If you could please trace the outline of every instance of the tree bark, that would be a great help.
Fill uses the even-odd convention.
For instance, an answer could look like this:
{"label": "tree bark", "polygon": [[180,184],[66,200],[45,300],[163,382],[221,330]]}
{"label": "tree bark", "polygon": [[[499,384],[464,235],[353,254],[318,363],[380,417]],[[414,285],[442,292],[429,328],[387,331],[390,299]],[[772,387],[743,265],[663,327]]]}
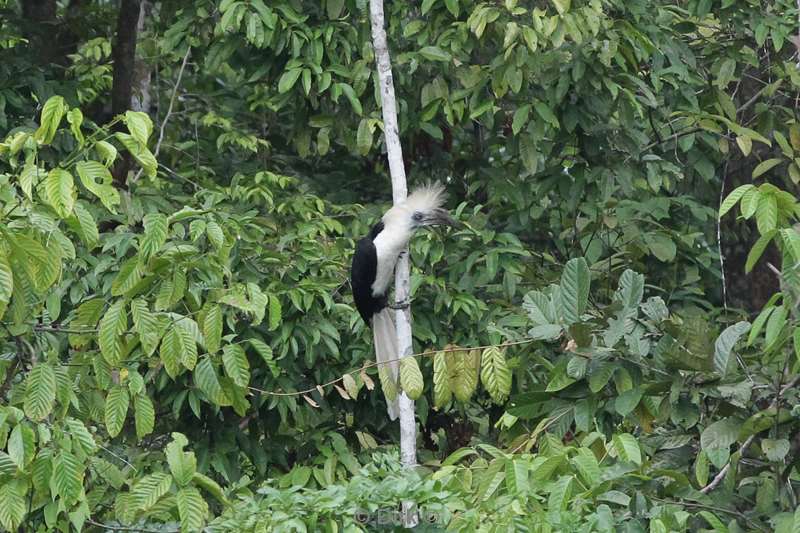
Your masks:
{"label": "tree bark", "polygon": [[[112,53],[114,62],[112,92],[112,115],[115,116],[123,113],[131,108],[131,103],[134,83],[136,46],[141,5],[141,0],[121,0],[120,10],[117,21],[116,38],[114,42]],[[132,160],[129,154],[125,153],[112,170],[114,185],[125,190],[128,172],[131,166]]]}
{"label": "tree bark", "polygon": [[[383,0],[370,0],[370,15],[373,44],[381,94],[384,131],[393,195],[393,201],[396,206],[407,198],[407,184],[399,135],[396,103],[390,57],[385,28]],[[396,331],[398,339],[399,357],[406,357],[412,353],[412,339],[409,298],[410,292],[410,276],[409,255],[407,250],[401,256],[396,266],[395,279],[395,300],[400,306],[396,312]],[[416,426],[414,402],[402,391],[399,398],[399,408],[401,461],[405,467],[410,468],[416,465]],[[403,502],[403,519],[405,527],[412,527],[418,523],[413,502]]]}

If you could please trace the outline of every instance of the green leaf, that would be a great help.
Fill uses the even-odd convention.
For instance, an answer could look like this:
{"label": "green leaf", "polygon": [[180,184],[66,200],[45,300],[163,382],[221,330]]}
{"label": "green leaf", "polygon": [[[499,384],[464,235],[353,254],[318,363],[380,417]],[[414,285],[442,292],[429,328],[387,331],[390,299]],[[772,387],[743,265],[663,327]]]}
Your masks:
{"label": "green leaf", "polygon": [[118,132],[114,135],[117,140],[119,140],[142,168],[147,176],[151,178],[155,177],[157,174],[158,163],[154,156],[149,150],[145,144],[139,142],[131,135],[120,132]]}
{"label": "green leaf", "polygon": [[800,262],[800,234],[795,228],[785,228],[780,230],[781,237],[783,241],[786,250],[790,252],[791,256],[795,262]]}
{"label": "green leaf", "polygon": [[80,109],[74,108],[69,111],[66,115],[67,120],[70,125],[70,130],[80,146],[84,145],[84,137],[80,128],[83,122],[84,117]]}
{"label": "green leaf", "polygon": [[569,11],[571,2],[571,0],[552,0],[553,4],[560,15],[562,15]]}
{"label": "green leaf", "polygon": [[774,462],[782,461],[788,454],[790,450],[790,442],[786,439],[761,439],[761,448],[768,460]]}
{"label": "green leaf", "polygon": [[155,415],[154,407],[149,397],[145,394],[140,394],[135,397],[134,403],[135,413],[135,424],[137,437],[140,439],[144,436],[151,433],[154,429]]}
{"label": "green leaf", "polygon": [[709,470],[709,461],[705,450],[701,450],[698,454],[695,463],[694,472],[695,470],[695,477],[699,485],[704,486],[708,484]]}
{"label": "green leaf", "polygon": [[589,448],[579,448],[577,453],[571,460],[575,465],[581,476],[587,484],[587,486],[596,486],[600,480],[602,476],[599,464],[595,455]]}
{"label": "green leaf", "polygon": [[108,169],[97,161],[81,161],[76,164],[77,173],[84,187],[100,199],[104,206],[112,213],[116,213],[115,206],[119,205],[120,201],[120,197],[118,192],[112,185],[113,179]]}
{"label": "green leaf", "polygon": [[281,94],[288,92],[296,83],[302,72],[302,68],[296,68],[285,71],[279,80],[278,85],[278,92]]}
{"label": "green leaf", "polygon": [[244,351],[239,344],[228,344],[223,347],[223,363],[226,373],[237,386],[244,387],[248,387],[250,379],[249,362]]}
{"label": "green leaf", "polygon": [[742,197],[747,192],[755,187],[753,184],[745,184],[734,189],[725,199],[720,206],[719,215],[720,218],[726,214]]}
{"label": "green leaf", "polygon": [[24,469],[33,459],[35,451],[35,438],[33,430],[27,424],[19,423],[14,427],[8,440],[7,450],[10,458],[20,469]]}
{"label": "green leaf", "polygon": [[166,446],[166,455],[170,470],[175,481],[180,487],[184,487],[191,482],[193,476],[196,471],[196,460],[194,452],[186,452],[182,450],[189,442],[182,433],[172,432],[173,441]]}
{"label": "green leaf", "polygon": [[77,442],[85,453],[89,455],[93,454],[97,449],[97,445],[92,435],[88,430],[82,421],[72,418],[67,418],[65,422],[70,434],[75,442]]}
{"label": "green leaf", "polygon": [[138,142],[146,146],[153,129],[153,125],[149,116],[145,112],[130,111],[126,111],[124,120],[132,137]]}
{"label": "green leaf", "polygon": [[585,259],[581,257],[572,259],[568,261],[564,268],[561,279],[561,298],[563,309],[563,316],[568,325],[580,321],[581,317],[586,311],[588,302],[590,283],[590,274],[588,266]]}
{"label": "green leaf", "polygon": [[644,233],[644,239],[652,254],[658,259],[663,262],[672,262],[675,258],[677,250],[676,244],[669,236],[662,233]]}
{"label": "green leaf", "polygon": [[44,420],[48,416],[52,410],[55,402],[56,378],[53,368],[48,363],[37,363],[29,373],[26,379],[26,388],[24,404],[25,414],[33,420],[38,421]]}
{"label": "green leaf", "polygon": [[83,488],[84,471],[85,467],[77,457],[71,453],[62,449],[53,461],[53,472],[52,483],[57,494],[63,498],[68,505],[77,502],[81,495]]}
{"label": "green leaf", "polygon": [[207,504],[197,489],[193,487],[186,487],[179,490],[176,497],[177,507],[181,522],[181,530],[189,532],[198,531],[202,530],[208,510]]}
{"label": "green leaf", "polygon": [[74,221],[78,223],[75,226],[79,237],[90,250],[94,248],[99,243],[99,234],[97,225],[94,218],[82,202],[79,201],[75,203],[73,211],[74,217]]}
{"label": "green leaf", "polygon": [[205,394],[209,401],[217,405],[230,405],[230,400],[224,392],[220,384],[218,375],[209,356],[201,358],[197,364],[193,372],[194,384]]}
{"label": "green leaf", "polygon": [[164,336],[161,342],[160,353],[160,357],[166,371],[169,376],[174,379],[181,370],[181,362],[184,357],[185,348],[184,343],[184,336],[177,327],[172,327]]}
{"label": "green leaf", "polygon": [[614,435],[612,442],[617,455],[624,461],[633,462],[634,464],[641,465],[642,463],[641,451],[635,437],[627,433]]}
{"label": "green leaf", "polygon": [[144,230],[144,234],[140,242],[139,252],[143,263],[147,262],[149,258],[156,254],[161,248],[165,244],[168,232],[168,221],[166,215],[159,213],[152,213],[145,216],[143,220]]}
{"label": "green leaf", "polygon": [[344,6],[344,0],[326,0],[326,6],[327,14],[329,19],[334,20],[338,19],[340,17],[342,10]]}
{"label": "green leaf", "polygon": [[154,353],[161,339],[161,329],[159,321],[156,315],[149,310],[147,302],[142,298],[137,298],[132,301],[130,307],[135,329],[140,341],[144,353],[149,356]]}
{"label": "green leaf", "polygon": [[346,83],[337,83],[336,85],[346,97],[350,103],[355,113],[360,116],[363,115],[363,111],[362,106],[352,86]]}
{"label": "green leaf", "polygon": [[209,353],[214,353],[218,351],[220,346],[223,328],[222,311],[218,304],[214,304],[209,306],[203,318],[203,335],[205,339],[205,344]]}
{"label": "green leaf", "polygon": [[550,107],[545,103],[539,100],[535,100],[533,104],[534,108],[541,118],[554,127],[557,128],[559,127],[559,122],[557,118]]}
{"label": "green leaf", "polygon": [[434,61],[446,62],[451,60],[451,55],[437,46],[427,46],[420,49],[419,53],[425,58],[429,60]]}
{"label": "green leaf", "polygon": [[442,409],[450,403],[452,396],[452,391],[450,387],[450,378],[446,363],[445,353],[440,351],[434,354],[433,369],[434,408],[436,410]]}
{"label": "green leaf", "polygon": [[615,299],[621,302],[625,308],[632,309],[636,308],[641,302],[643,296],[644,282],[644,276],[629,269],[622,273],[619,283],[619,287],[615,295]]}
{"label": "green leaf", "polygon": [[105,422],[108,432],[111,437],[117,436],[120,432],[124,424],[126,418],[129,405],[129,396],[127,388],[117,385],[110,390],[106,398],[105,407]]}
{"label": "green leaf", "polygon": [[66,218],[72,213],[75,201],[75,189],[72,175],[64,169],[54,168],[47,175],[44,181],[44,188],[47,202],[56,212],[62,218]]}
{"label": "green leaf", "polygon": [[269,295],[269,330],[272,331],[278,328],[282,321],[282,313],[280,301],[275,295]]}
{"label": "green leaf", "polygon": [[494,403],[499,404],[503,404],[507,399],[511,391],[512,379],[512,375],[507,363],[505,355],[502,349],[495,346],[484,349],[481,359],[481,370],[480,377],[484,387],[488,392]]}
{"label": "green leaf", "polygon": [[128,323],[124,299],[119,299],[112,304],[100,320],[98,338],[98,342],[102,355],[109,364],[113,366],[120,362],[122,349],[121,344],[121,337],[128,328]]}
{"label": "green leaf", "polygon": [[13,476],[18,472],[18,468],[16,464],[6,452],[0,451],[0,476]]}
{"label": "green leaf", "polygon": [[361,155],[367,155],[369,152],[372,145],[373,137],[373,132],[370,126],[370,119],[362,118],[359,124],[356,137],[358,150]]}
{"label": "green leaf", "polygon": [[410,399],[417,400],[422,394],[424,386],[424,382],[423,377],[415,357],[404,357],[399,361],[400,371],[400,383],[402,389]]}
{"label": "green leaf", "polygon": [[531,108],[531,104],[526,104],[519,107],[515,112],[513,116],[512,127],[512,131],[514,135],[517,135],[522,129],[528,121],[529,115]]}
{"label": "green leaf", "polygon": [[772,240],[776,233],[776,230],[772,230],[762,235],[761,235],[753,246],[748,254],[745,265],[745,273],[749,273],[753,268],[755,264],[761,256],[766,248]]}
{"label": "green leaf", "polygon": [[49,98],[45,103],[42,109],[40,125],[34,135],[36,139],[45,144],[50,144],[52,141],[66,110],[66,105],[63,97],[55,95]]}
{"label": "green leaf", "polygon": [[131,492],[132,504],[136,510],[146,511],[152,508],[162,497],[168,493],[172,485],[172,478],[168,473],[159,472],[146,476],[138,481]]}
{"label": "green leaf", "polygon": [[746,157],[750,154],[752,147],[752,140],[749,136],[743,135],[737,135],[736,142],[740,149],[743,155]]}
{"label": "green leaf", "polygon": [[743,334],[748,332],[751,326],[750,322],[742,321],[726,328],[720,336],[716,340],[713,360],[715,370],[724,377],[726,374],[731,352],[733,348]]}
{"label": "green leaf", "polygon": [[257,338],[251,338],[246,340],[256,352],[260,355],[262,359],[267,365],[274,377],[278,377],[281,371],[274,360],[273,351],[269,345]]}
{"label": "green leaf", "polygon": [[103,165],[106,167],[110,167],[115,161],[117,157],[118,153],[116,147],[112,144],[106,141],[98,141],[94,146],[99,155],[103,160]]}
{"label": "green leaf", "polygon": [[18,178],[20,186],[23,191],[28,198],[28,199],[32,199],[32,192],[34,184],[39,182],[39,181],[45,174],[44,170],[40,168],[33,162],[30,162],[25,165],[20,173]]}
{"label": "green leaf", "polygon": [[761,162],[754,169],[752,173],[752,178],[755,179],[784,161],[780,158],[772,158]]}
{"label": "green leaf", "polygon": [[24,485],[20,483],[4,482],[0,487],[0,524],[8,531],[16,531],[21,525],[26,513],[26,505],[25,494],[23,490]]}
{"label": "green leaf", "polygon": [[218,250],[223,247],[225,238],[224,233],[220,225],[216,222],[212,220],[207,222],[206,227],[206,233],[210,243]]}
{"label": "green leaf", "polygon": [[195,472],[193,479],[194,484],[204,489],[224,505],[228,505],[229,502],[219,484],[212,479],[198,472]]}
{"label": "green leaf", "polygon": [[778,214],[777,197],[773,194],[761,194],[756,211],[756,216],[757,228],[762,235],[774,230],[777,224]]}
{"label": "green leaf", "polygon": [[732,418],[724,418],[713,423],[703,430],[701,437],[701,446],[703,450],[722,448],[727,448],[737,440],[737,436],[739,432],[740,422]]}
{"label": "green leaf", "polygon": [[145,269],[141,263],[135,256],[123,263],[118,274],[112,283],[111,292],[112,296],[120,296],[126,294],[134,288],[142,279]]}

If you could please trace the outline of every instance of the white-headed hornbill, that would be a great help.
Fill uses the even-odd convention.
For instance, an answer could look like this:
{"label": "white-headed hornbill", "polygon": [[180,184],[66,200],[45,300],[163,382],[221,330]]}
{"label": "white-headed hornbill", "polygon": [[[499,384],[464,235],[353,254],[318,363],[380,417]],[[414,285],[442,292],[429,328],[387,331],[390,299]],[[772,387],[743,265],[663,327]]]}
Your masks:
{"label": "white-headed hornbill", "polygon": [[[365,322],[372,327],[377,363],[387,362],[393,381],[397,381],[399,364],[395,359],[399,358],[394,322],[388,302],[388,294],[397,261],[415,231],[423,227],[437,225],[455,225],[455,221],[442,206],[444,199],[444,188],[440,185],[427,185],[413,191],[404,202],[389,209],[365,237],[358,241],[351,267],[351,283],[355,305]],[[388,404],[389,417],[394,421],[398,415],[397,399]]]}

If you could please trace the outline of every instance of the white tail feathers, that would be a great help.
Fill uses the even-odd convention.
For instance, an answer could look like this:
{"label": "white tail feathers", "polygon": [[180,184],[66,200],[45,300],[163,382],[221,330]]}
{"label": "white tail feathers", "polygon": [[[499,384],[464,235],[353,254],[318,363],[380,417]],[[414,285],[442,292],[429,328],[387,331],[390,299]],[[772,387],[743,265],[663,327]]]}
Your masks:
{"label": "white tail feathers", "polygon": [[[373,315],[372,326],[377,363],[385,363],[390,371],[393,381],[397,383],[399,373],[398,350],[397,340],[395,326],[390,308],[386,307],[379,312]],[[387,399],[388,413],[391,420],[396,420],[399,415],[399,405],[397,397],[392,402]]]}

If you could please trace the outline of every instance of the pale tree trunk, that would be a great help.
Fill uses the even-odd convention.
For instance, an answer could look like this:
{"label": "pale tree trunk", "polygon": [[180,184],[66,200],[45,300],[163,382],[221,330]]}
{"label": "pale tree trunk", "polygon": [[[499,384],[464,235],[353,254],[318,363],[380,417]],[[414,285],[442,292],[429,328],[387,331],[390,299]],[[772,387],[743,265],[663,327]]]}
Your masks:
{"label": "pale tree trunk", "polygon": [[[395,205],[405,201],[407,194],[407,185],[399,134],[396,103],[390,57],[385,28],[383,0],[370,0],[370,12],[373,46],[379,79],[385,141],[392,184],[393,200]],[[395,278],[395,301],[402,306],[396,311],[396,330],[400,357],[406,357],[412,353],[412,339],[410,319],[410,308],[408,304],[410,295],[410,278],[409,255],[407,251],[401,255],[396,267]],[[416,465],[416,426],[414,403],[403,391],[399,398],[399,408],[401,461],[405,467],[410,468]],[[403,506],[405,526],[412,527],[417,524],[414,502],[404,502]]]}
{"label": "pale tree trunk", "polygon": [[[151,76],[152,70],[148,61],[138,52],[135,57],[134,66],[133,87],[131,101],[131,110],[138,111],[149,113],[151,106]],[[142,0],[137,27],[137,33],[139,37],[145,33],[145,24],[149,11],[149,4],[146,0]]]}

